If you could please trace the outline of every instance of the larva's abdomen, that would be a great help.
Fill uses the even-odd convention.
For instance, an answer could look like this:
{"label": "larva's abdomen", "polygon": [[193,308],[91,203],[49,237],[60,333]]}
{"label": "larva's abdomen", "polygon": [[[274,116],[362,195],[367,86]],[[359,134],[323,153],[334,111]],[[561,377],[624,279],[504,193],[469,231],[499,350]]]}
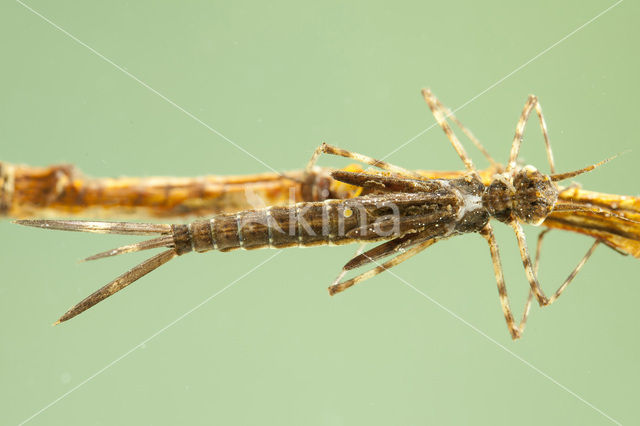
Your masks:
{"label": "larva's abdomen", "polygon": [[270,207],[265,209],[218,215],[207,221],[194,222],[190,225],[196,251],[218,250],[227,251],[240,248],[253,249],[270,247],[275,248],[284,248],[294,246],[311,246],[331,243],[342,244],[352,240],[344,235],[344,229],[353,227],[352,222],[357,218],[339,219],[339,215],[343,215],[340,201],[331,201],[308,203],[299,203],[290,207]]}

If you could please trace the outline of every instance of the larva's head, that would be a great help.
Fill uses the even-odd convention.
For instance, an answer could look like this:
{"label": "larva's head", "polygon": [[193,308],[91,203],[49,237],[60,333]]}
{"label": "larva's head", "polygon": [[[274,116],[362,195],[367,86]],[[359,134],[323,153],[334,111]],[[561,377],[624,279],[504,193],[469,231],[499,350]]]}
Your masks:
{"label": "larva's head", "polygon": [[550,214],[558,199],[558,188],[550,177],[540,172],[534,166],[525,166],[517,172],[513,179],[513,185],[515,189],[515,196],[513,206],[513,211],[518,220],[527,224],[538,225]]}
{"label": "larva's head", "polygon": [[538,225],[550,214],[558,198],[558,189],[550,177],[540,172],[534,166],[525,166],[511,176],[507,174],[496,175],[491,183],[487,188],[483,196],[483,203],[491,215],[502,222],[508,222],[514,219],[527,224]]}

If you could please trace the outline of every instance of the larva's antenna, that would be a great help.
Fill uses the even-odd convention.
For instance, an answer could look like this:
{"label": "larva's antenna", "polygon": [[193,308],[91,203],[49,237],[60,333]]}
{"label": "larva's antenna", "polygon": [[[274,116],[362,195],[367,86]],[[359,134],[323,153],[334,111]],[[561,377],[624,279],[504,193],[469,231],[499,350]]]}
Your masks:
{"label": "larva's antenna", "polygon": [[616,154],[616,155],[581,169],[569,172],[561,173],[557,174],[553,174],[549,176],[552,181],[556,182],[571,178],[579,175],[585,173],[589,172],[602,165],[616,158],[622,154]]}

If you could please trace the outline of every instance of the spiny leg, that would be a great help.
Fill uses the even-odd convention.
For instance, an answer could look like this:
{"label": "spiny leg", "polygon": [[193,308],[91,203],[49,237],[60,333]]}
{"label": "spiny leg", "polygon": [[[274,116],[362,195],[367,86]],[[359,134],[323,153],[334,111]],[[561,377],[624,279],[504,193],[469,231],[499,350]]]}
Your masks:
{"label": "spiny leg", "polygon": [[443,130],[452,144],[454,148],[465,165],[466,169],[477,176],[477,171],[471,159],[466,152],[463,146],[447,122],[443,112],[439,106],[439,102],[433,93],[428,89],[423,89],[422,92],[424,98],[431,110],[437,122]]}
{"label": "spiny leg", "polygon": [[[597,239],[584,256],[565,281],[556,292],[549,300],[548,304],[550,304],[557,299],[575,277],[580,270],[593,253],[599,242]],[[538,274],[542,243],[545,235],[551,230],[549,229],[545,229],[539,233],[536,246],[536,253],[534,263],[534,272],[537,278]],[[532,299],[534,293],[532,289],[530,289],[528,298],[525,307],[522,319],[519,327],[521,332],[523,332],[530,309]]]}
{"label": "spiny leg", "polygon": [[529,313],[530,313],[531,303],[533,299],[533,291],[529,290],[528,298],[523,311],[523,314],[518,327],[520,335],[524,332]]}
{"label": "spiny leg", "polygon": [[[536,253],[534,263],[534,271],[537,277],[538,274],[542,243],[544,237],[551,229],[545,229],[539,233],[536,246]],[[527,319],[529,314],[534,293],[532,289],[529,289],[528,296],[520,323],[519,328],[521,334],[523,333],[525,328]]]}
{"label": "spiny leg", "polygon": [[537,277],[539,269],[539,264],[541,252],[542,243],[545,235],[551,231],[552,230],[547,228],[541,231],[538,236],[536,247],[536,254],[534,262],[534,271]]}
{"label": "spiny leg", "polygon": [[537,278],[537,275],[533,268],[526,241],[526,237],[522,228],[519,222],[514,221],[510,224],[514,230],[516,237],[521,257],[527,278],[530,284],[531,289],[534,293],[540,306],[546,306],[549,302],[540,285]]}
{"label": "spiny leg", "polygon": [[431,95],[435,101],[438,108],[444,111],[446,118],[450,119],[454,122],[490,163],[493,168],[497,168],[501,167],[493,158],[475,135],[465,126],[464,126],[449,108],[443,104],[441,102],[433,93]]}
{"label": "spiny leg", "polygon": [[492,259],[493,267],[498,289],[500,301],[509,332],[513,340],[518,339],[521,335],[520,327],[516,326],[514,318],[511,310],[502,268],[500,259],[498,246],[491,225],[487,224],[480,233],[486,240],[489,246]]}
{"label": "spiny leg", "polygon": [[545,121],[541,106],[538,100],[535,105],[537,115],[539,119],[541,130],[543,134],[545,145],[545,149],[550,167],[550,171],[552,174],[555,173],[555,164],[548,132],[546,121]]}
{"label": "spiny leg", "polygon": [[[594,241],[594,242],[576,266],[555,293],[549,298],[548,305],[552,304],[561,294],[574,279],[590,257],[591,257],[596,248],[600,243],[599,239]],[[539,234],[538,239],[534,269],[536,275],[537,277],[541,245],[544,235],[550,231],[550,229],[546,229]]]}
{"label": "spiny leg", "polygon": [[[519,328],[521,335],[525,328],[527,319],[529,314],[534,293],[533,290],[529,289],[528,296],[520,323]],[[545,229],[539,233],[536,246],[536,253],[534,263],[534,271],[537,277],[538,273],[542,242],[544,237],[551,229]]]}
{"label": "spiny leg", "polygon": [[[600,241],[596,240],[578,264],[563,283],[553,295],[551,298],[547,298],[540,286],[537,277],[537,271],[532,268],[530,258],[527,247],[526,240],[523,229],[519,223],[515,222],[511,224],[516,234],[520,251],[521,257],[531,289],[535,294],[540,306],[545,306],[549,305],[555,301],[571,282],[593,253]],[[541,238],[539,236],[538,247],[541,245]]]}
{"label": "spiny leg", "polygon": [[599,240],[596,240],[585,254],[581,260],[567,278],[564,282],[558,289],[550,298],[548,304],[551,304],[556,301],[561,294],[576,276],[580,270],[591,256],[600,242]]}
{"label": "spiny leg", "polygon": [[[428,240],[410,249],[400,253],[391,259],[381,264],[373,260],[378,266],[366,271],[355,277],[345,281],[334,284],[328,288],[329,294],[332,295],[341,292],[358,283],[366,280],[381,273],[382,272],[393,267],[414,256],[436,242],[436,238],[431,240]],[[343,273],[340,278],[345,274]]]}
{"label": "spiny leg", "polygon": [[322,154],[329,154],[349,158],[398,175],[409,176],[417,178],[422,178],[420,175],[414,172],[392,164],[372,158],[368,156],[340,148],[324,143],[322,143],[314,152],[306,168],[307,173],[311,171],[317,161],[318,157]]}
{"label": "spiny leg", "polygon": [[555,165],[546,123],[543,116],[542,109],[536,95],[530,95],[524,107],[519,120],[516,126],[516,130],[512,144],[509,161],[506,172],[509,172],[515,169],[517,165],[517,159],[522,141],[525,127],[531,111],[534,107],[538,116],[545,143],[545,147],[550,168],[552,174],[555,174]]}

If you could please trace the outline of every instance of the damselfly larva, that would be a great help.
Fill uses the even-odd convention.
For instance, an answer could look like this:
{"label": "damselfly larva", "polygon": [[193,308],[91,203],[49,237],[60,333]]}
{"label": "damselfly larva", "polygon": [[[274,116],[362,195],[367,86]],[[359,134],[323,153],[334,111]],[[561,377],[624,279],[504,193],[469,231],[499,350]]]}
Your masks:
{"label": "damselfly larva", "polygon": [[[555,182],[589,171],[608,160],[569,173],[555,174],[550,147],[540,106],[533,95],[528,99],[517,126],[507,167],[485,184],[445,119],[446,110],[429,90],[424,90],[424,97],[465,165],[468,174],[458,179],[423,179],[417,173],[356,153],[323,144],[315,152],[309,166],[313,166],[317,157],[323,153],[348,157],[385,170],[387,174],[334,171],[331,176],[336,180],[362,188],[365,195],[346,200],[326,200],[322,202],[305,202],[286,207],[274,207],[217,215],[208,220],[194,222],[188,225],[164,225],[100,222],[37,220],[18,221],[19,224],[51,229],[120,234],[161,235],[151,240],[122,247],[90,257],[94,259],[130,252],[160,247],[169,248],[130,270],[74,306],[60,318],[59,322],[68,320],[118,291],[175,257],[193,251],[274,248],[380,241],[385,242],[351,259],[344,267],[345,271],[373,263],[374,268],[346,281],[337,280],[328,290],[334,294],[400,263],[440,240],[464,233],[480,233],[489,244],[503,312],[512,338],[517,340],[523,331],[532,297],[543,307],[556,300],[597,245],[597,241],[563,285],[550,297],[546,296],[538,283],[536,271],[532,264],[521,223],[538,225],[553,212],[587,212],[596,216],[615,216],[622,220],[629,220],[605,209],[568,202],[558,201],[559,190]],[[511,226],[515,231],[523,264],[531,289],[521,322],[516,326],[506,291],[497,245],[489,219],[494,218]],[[519,167],[516,162],[523,132],[529,113],[536,108],[545,137],[552,174],[547,176],[531,166]],[[377,261],[388,256],[395,256],[382,264]]]}
{"label": "damselfly larva", "polygon": [[[183,178],[166,176],[146,177],[90,178],[71,165],[56,165],[45,167],[37,167],[0,162],[0,217],[6,216],[20,219],[66,217],[75,216],[116,219],[153,217],[171,219],[196,216],[203,217],[269,206],[284,205],[297,202],[352,198],[361,194],[363,189],[333,180],[330,175],[334,169],[316,166],[309,169],[234,176],[211,175]],[[614,216],[594,215],[587,211],[552,211],[542,224],[546,228],[577,232],[594,238],[622,253],[640,257],[640,197],[599,193],[572,185],[567,188],[560,188],[559,200],[591,208],[595,205],[631,220],[622,220]],[[452,179],[464,176],[465,171],[416,170],[422,179]],[[504,167],[492,160],[492,166],[478,172],[485,183],[490,183],[493,176],[504,171]],[[360,166],[353,164],[342,170],[351,171],[363,171]],[[462,128],[468,135],[473,136],[466,128]]]}
{"label": "damselfly larva", "polygon": [[[23,219],[46,217],[76,216],[114,219],[154,217],[172,219],[196,216],[203,217],[269,206],[284,205],[296,202],[352,198],[361,194],[363,189],[333,180],[330,175],[334,169],[316,166],[306,170],[296,170],[283,173],[264,173],[234,176],[212,175],[182,178],[165,176],[144,177],[96,178],[88,177],[71,165],[56,165],[45,167],[37,167],[0,162],[0,215]],[[630,220],[620,219],[615,216],[595,215],[587,211],[552,211],[541,225],[550,230],[557,229],[580,233],[594,238],[622,253],[640,258],[640,197],[594,192],[572,185],[567,188],[560,188],[559,200],[587,207],[597,206]],[[465,171],[416,170],[423,179],[452,179],[464,176]],[[479,172],[483,182],[489,184],[494,174],[504,172],[504,167],[494,161],[490,167]],[[359,165],[353,164],[342,170],[349,171],[363,171]]]}

